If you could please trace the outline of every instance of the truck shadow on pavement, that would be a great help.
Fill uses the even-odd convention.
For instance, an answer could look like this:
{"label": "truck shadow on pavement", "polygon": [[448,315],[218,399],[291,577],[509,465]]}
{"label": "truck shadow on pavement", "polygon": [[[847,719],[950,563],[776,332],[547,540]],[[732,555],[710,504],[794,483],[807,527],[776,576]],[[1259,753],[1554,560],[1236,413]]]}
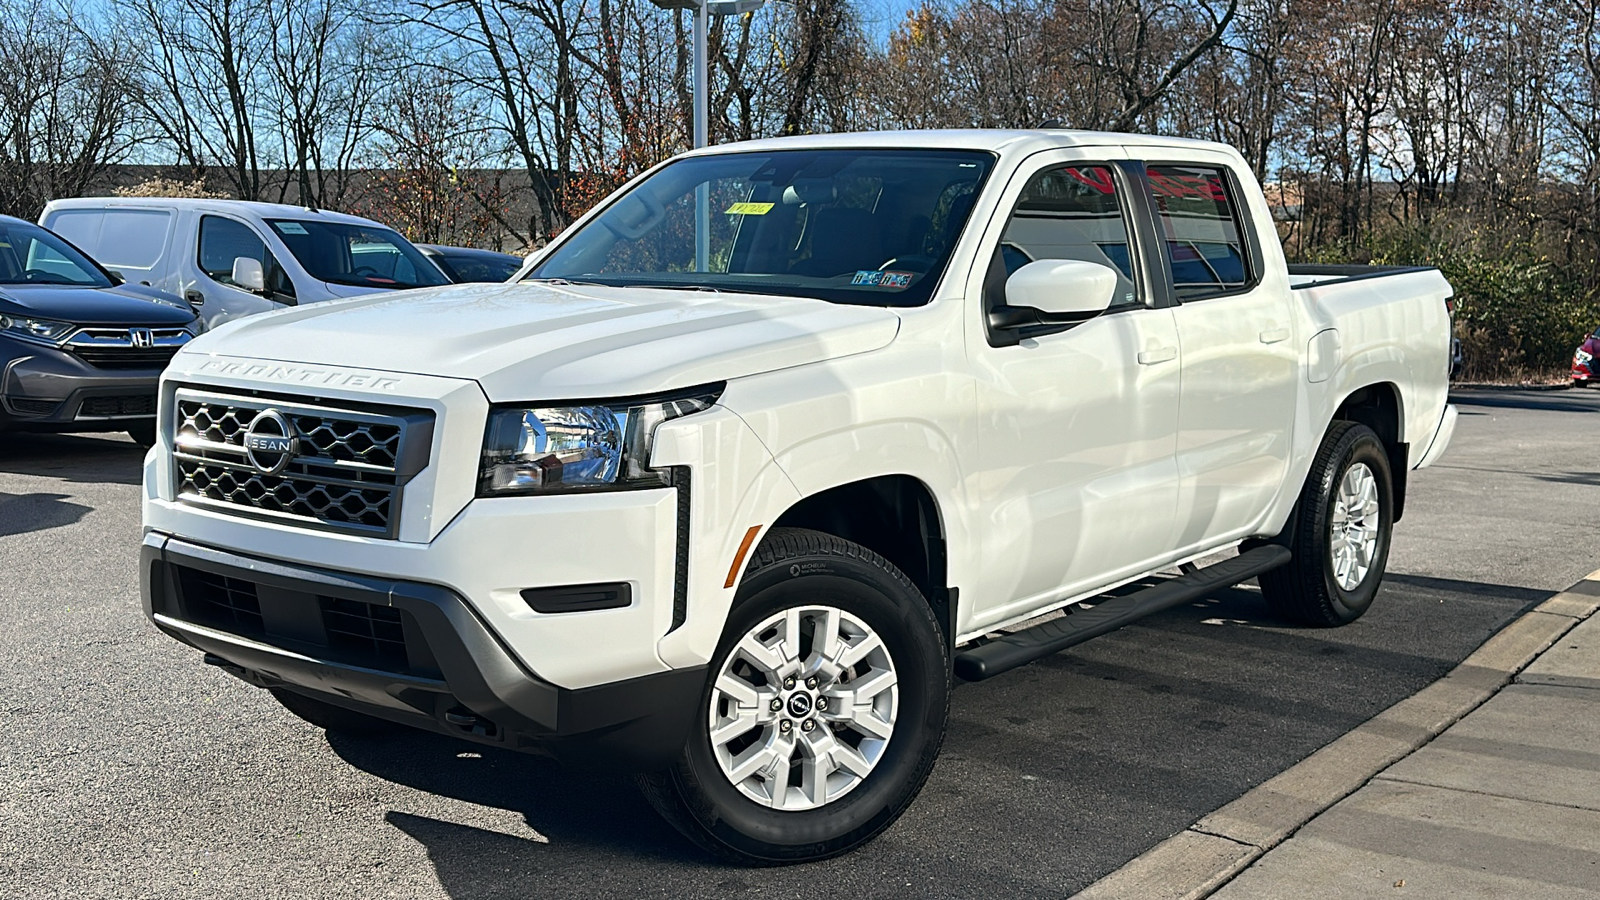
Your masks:
{"label": "truck shadow on pavement", "polygon": [[91,511],[91,507],[69,501],[68,495],[41,493],[17,495],[0,493],[0,537],[45,530],[75,524]]}
{"label": "truck shadow on pavement", "polygon": [[[1087,859],[1121,860],[1157,833],[1174,833],[1443,675],[1493,631],[1549,594],[1542,590],[1392,573],[1368,617],[1342,629],[1304,628],[1274,618],[1252,584],[1220,591],[990,681],[960,685],[952,697],[951,722],[942,758],[921,798],[895,830],[853,857],[869,870],[896,871],[936,865],[941,895],[966,896],[988,892],[1004,896],[1062,896],[1101,875],[1056,852],[1056,835],[1074,835]],[[455,900],[513,897],[635,895],[643,882],[664,896],[721,897],[755,889],[794,893],[843,891],[849,879],[828,864],[751,873],[719,864],[658,819],[627,778],[573,772],[545,760],[429,735],[385,743],[329,735],[329,744],[344,761],[372,775],[432,795],[387,813],[386,822],[424,847],[442,888]],[[944,846],[956,822],[963,823],[960,849],[928,856],[926,846]],[[1019,853],[1032,861],[1024,873],[993,863]]]}
{"label": "truck shadow on pavement", "polygon": [[530,885],[547,884],[580,856],[590,858],[598,850],[607,855],[701,862],[705,859],[653,812],[628,778],[575,771],[548,760],[420,732],[395,742],[328,735],[329,746],[346,762],[374,776],[430,794],[518,814],[535,834],[521,836],[410,812],[390,811],[386,821],[425,846],[443,887],[457,900],[505,896],[529,896]]}
{"label": "truck shadow on pavement", "polygon": [[119,436],[97,435],[0,433],[0,472],[48,478],[58,478],[77,483],[138,485],[142,482],[142,467],[145,449]]}

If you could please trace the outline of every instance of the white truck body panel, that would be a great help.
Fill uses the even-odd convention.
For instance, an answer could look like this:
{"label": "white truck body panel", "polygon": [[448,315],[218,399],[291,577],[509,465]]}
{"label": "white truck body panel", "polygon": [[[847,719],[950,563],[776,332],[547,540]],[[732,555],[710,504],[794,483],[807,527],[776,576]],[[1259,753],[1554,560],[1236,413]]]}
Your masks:
{"label": "white truck body panel", "polygon": [[[1399,434],[1413,467],[1443,452],[1449,342],[1446,281],[1434,270],[1316,284],[1288,274],[1265,201],[1239,154],[1219,144],[1041,130],[821,135],[699,150],[695,155],[803,147],[949,147],[992,151],[998,158],[929,304],[902,308],[835,305],[820,300],[535,283],[462,286],[355,299],[275,313],[218,329],[185,349],[164,378],[163,415],[179,385],[219,391],[248,390],[428,409],[437,414],[430,468],[408,488],[397,540],[344,536],[218,513],[179,500],[172,484],[170,427],[147,461],[146,529],[267,558],[448,586],[467,599],[532,673],[564,688],[582,688],[710,660],[722,635],[752,528],[762,533],[798,501],[831,488],[885,475],[910,476],[935,497],[951,586],[960,588],[955,639],[961,642],[1175,564],[1283,528],[1329,420],[1356,390],[1392,385],[1403,411]],[[980,303],[987,264],[1028,176],[1049,164],[1130,160],[1220,164],[1238,175],[1260,247],[1260,279],[1244,292],[1169,307],[1120,309],[1060,333],[1003,348],[988,345]],[[675,521],[669,490],[485,499],[473,495],[489,405],[621,398],[714,382],[727,382],[716,408],[661,425],[650,464],[693,471],[685,620],[670,628]],[[518,600],[518,589],[594,581],[630,581],[636,600],[630,608],[554,615],[534,613]]]}

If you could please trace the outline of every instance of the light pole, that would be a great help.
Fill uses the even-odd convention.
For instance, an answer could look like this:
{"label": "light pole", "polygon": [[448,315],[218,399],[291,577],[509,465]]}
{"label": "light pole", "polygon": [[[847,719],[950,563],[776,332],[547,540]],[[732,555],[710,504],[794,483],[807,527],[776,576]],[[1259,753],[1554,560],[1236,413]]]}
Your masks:
{"label": "light pole", "polygon": [[[650,0],[657,6],[666,9],[688,9],[693,11],[692,124],[693,147],[697,149],[708,145],[708,33],[710,16],[740,15],[761,8],[767,0]],[[707,272],[709,268],[709,253],[710,201],[708,184],[701,184],[696,189],[696,225],[695,272]]]}

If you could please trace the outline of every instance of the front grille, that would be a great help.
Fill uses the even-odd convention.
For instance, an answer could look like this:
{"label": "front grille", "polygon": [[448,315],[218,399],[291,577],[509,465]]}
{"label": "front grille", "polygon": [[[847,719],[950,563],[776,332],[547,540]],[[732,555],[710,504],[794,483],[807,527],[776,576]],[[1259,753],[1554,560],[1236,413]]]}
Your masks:
{"label": "front grille", "polygon": [[186,567],[177,570],[187,616],[197,623],[244,636],[258,637],[266,633],[255,583]]}
{"label": "front grille", "polygon": [[145,349],[125,348],[111,348],[69,347],[70,352],[95,368],[119,370],[144,369],[164,369],[177,352],[178,347],[162,347]]}
{"label": "front grille", "polygon": [[[431,434],[432,414],[413,410],[339,409],[264,398],[207,395],[181,388],[176,397],[174,460],[180,499],[234,512],[283,518],[317,527],[394,537],[403,484],[424,467]],[[261,434],[295,438],[296,445],[285,461],[281,452],[247,451],[244,437],[258,416],[267,421]],[[285,423],[290,434],[279,433]]]}
{"label": "front grille", "polygon": [[408,660],[401,610],[346,599],[319,597],[323,622],[329,649],[345,658],[367,661],[368,666],[385,669],[405,670]]}
{"label": "front grille", "polygon": [[12,397],[6,397],[5,402],[15,414],[31,416],[48,416],[55,412],[60,405],[58,401],[27,399]]}
{"label": "front grille", "polygon": [[136,369],[164,369],[173,357],[193,336],[184,328],[129,328],[82,328],[66,342],[65,348],[86,363],[97,368],[121,370]]}
{"label": "front grille", "polygon": [[93,397],[86,398],[81,405],[78,414],[79,418],[98,418],[128,416],[153,416],[156,412],[157,402],[154,392],[148,394]]}

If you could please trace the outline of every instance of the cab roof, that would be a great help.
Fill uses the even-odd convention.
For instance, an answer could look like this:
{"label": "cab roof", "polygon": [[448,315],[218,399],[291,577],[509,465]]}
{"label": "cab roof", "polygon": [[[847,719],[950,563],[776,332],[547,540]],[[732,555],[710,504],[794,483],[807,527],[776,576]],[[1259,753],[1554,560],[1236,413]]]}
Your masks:
{"label": "cab roof", "polygon": [[1203,149],[1234,153],[1227,144],[1176,137],[1054,128],[1034,129],[968,129],[876,131],[816,134],[765,139],[712,146],[693,151],[689,156],[714,153],[814,148],[897,148],[982,150],[997,153],[1023,152],[1080,147],[1111,146]]}

